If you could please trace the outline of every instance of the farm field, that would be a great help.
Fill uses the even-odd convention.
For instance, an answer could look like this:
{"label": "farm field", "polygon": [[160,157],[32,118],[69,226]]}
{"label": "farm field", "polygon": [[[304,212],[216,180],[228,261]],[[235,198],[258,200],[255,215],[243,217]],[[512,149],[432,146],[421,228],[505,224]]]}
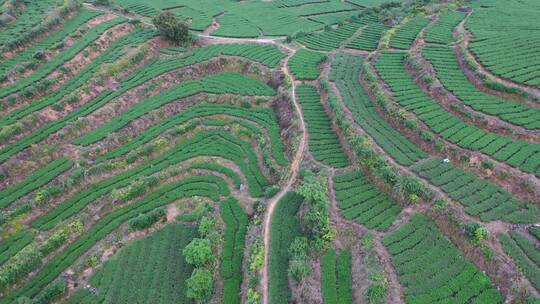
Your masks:
{"label": "farm field", "polygon": [[332,0],[0,0],[0,304],[156,303],[217,304],[323,304],[540,303],[540,80],[538,54],[540,4],[533,0],[450,0],[446,1]]}

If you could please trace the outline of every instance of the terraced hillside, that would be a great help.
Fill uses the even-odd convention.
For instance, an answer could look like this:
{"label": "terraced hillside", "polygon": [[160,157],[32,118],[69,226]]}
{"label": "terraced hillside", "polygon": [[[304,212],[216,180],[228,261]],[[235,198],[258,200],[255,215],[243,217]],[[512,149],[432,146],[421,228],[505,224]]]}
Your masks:
{"label": "terraced hillside", "polygon": [[0,0],[0,291],[0,304],[25,303],[238,303],[261,304],[298,303],[346,304],[357,303],[540,303],[540,96],[535,49],[537,2],[530,0],[453,0],[449,1],[323,0],[160,0],[30,1]]}

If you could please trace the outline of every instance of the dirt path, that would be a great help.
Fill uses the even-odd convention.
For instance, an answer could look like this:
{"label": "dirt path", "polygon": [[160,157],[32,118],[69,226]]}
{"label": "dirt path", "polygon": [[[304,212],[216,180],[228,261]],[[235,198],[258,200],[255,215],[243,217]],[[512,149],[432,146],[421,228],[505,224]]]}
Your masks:
{"label": "dirt path", "polygon": [[296,51],[282,45],[284,47],[291,51],[291,52],[284,61],[282,71],[292,80],[291,89],[291,96],[294,107],[297,113],[302,133],[300,141],[294,158],[287,174],[286,182],[277,195],[270,200],[267,205],[267,210],[263,222],[264,256],[264,262],[262,270],[262,277],[261,281],[263,300],[262,304],[268,304],[268,271],[270,239],[270,228],[272,216],[276,206],[280,200],[290,189],[296,179],[307,144],[307,133],[305,124],[301,109],[296,99],[295,89],[297,84],[293,76],[290,72],[287,65],[288,61],[295,53]]}

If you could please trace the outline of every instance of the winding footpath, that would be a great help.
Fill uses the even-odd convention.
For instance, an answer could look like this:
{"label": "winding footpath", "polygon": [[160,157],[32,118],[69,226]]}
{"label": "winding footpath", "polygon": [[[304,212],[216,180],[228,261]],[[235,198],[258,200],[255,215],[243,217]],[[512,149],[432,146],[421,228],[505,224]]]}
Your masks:
{"label": "winding footpath", "polygon": [[263,304],[268,304],[268,268],[269,260],[270,238],[270,230],[272,217],[277,204],[281,199],[291,188],[297,177],[301,162],[305,152],[307,144],[307,134],[306,127],[302,112],[296,98],[296,81],[288,68],[288,61],[296,52],[288,47],[281,45],[291,51],[291,52],[284,61],[282,69],[283,73],[291,80],[291,97],[298,119],[302,133],[295,156],[287,174],[286,182],[277,195],[267,202],[267,210],[263,222],[264,246],[264,262],[262,272],[262,278],[261,282],[263,298]]}

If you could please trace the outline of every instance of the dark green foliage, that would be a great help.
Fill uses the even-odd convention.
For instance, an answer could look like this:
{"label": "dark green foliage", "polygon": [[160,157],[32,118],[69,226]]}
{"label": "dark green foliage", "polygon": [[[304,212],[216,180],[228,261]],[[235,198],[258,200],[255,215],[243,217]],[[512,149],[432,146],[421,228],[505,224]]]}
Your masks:
{"label": "dark green foliage", "polygon": [[374,228],[381,231],[388,229],[402,209],[398,204],[385,193],[372,184],[360,171],[355,171],[334,176],[333,180],[336,200],[341,211],[341,215],[346,218],[353,220],[370,228]]}
{"label": "dark green foliage", "polygon": [[90,285],[98,290],[95,294],[85,289],[78,289],[68,302],[70,304],[84,304],[95,303],[108,304],[129,303],[136,304],[159,303],[167,304],[190,303],[186,296],[186,282],[192,271],[191,266],[186,263],[182,255],[182,250],[196,234],[196,229],[192,226],[177,224],[171,224],[147,237],[130,243],[119,251],[116,255],[95,272],[90,279]]}
{"label": "dark green foliage", "polygon": [[178,45],[187,45],[190,41],[190,36],[188,27],[178,19],[179,18],[169,11],[162,11],[152,18],[153,23],[159,31],[162,36],[167,39]]}
{"label": "dark green foliage", "polygon": [[332,128],[331,123],[327,115],[321,102],[319,93],[313,85],[303,84],[296,87],[296,94],[301,106],[306,120],[309,137],[309,145],[310,151],[316,160],[333,167],[344,167],[348,165],[349,161],[336,134]]}
{"label": "dark green foliage", "polygon": [[318,78],[319,74],[318,65],[327,59],[326,55],[318,52],[310,51],[305,49],[301,49],[296,52],[292,58],[288,61],[288,65],[292,73],[297,80],[314,80]]}
{"label": "dark green foliage", "polygon": [[341,251],[338,257],[334,248],[330,248],[325,255],[322,256],[321,261],[321,284],[324,304],[349,304],[353,303],[352,296],[351,256],[348,251]]}
{"label": "dark green foliage", "polygon": [[20,198],[33,191],[49,183],[53,179],[60,174],[72,167],[73,161],[63,157],[60,157],[39,169],[19,183],[13,186],[0,191],[0,208],[5,208]]}
{"label": "dark green foliage", "polygon": [[536,289],[540,289],[540,250],[526,237],[520,233],[512,230],[509,235],[501,233],[497,235],[497,237],[501,243],[504,250],[514,261],[515,263]]}
{"label": "dark green foliage", "polygon": [[445,192],[453,199],[460,203],[465,207],[465,211],[470,215],[477,216],[484,221],[490,221],[500,219],[508,222],[517,223],[526,223],[537,222],[540,217],[540,211],[537,206],[523,201],[515,197],[510,193],[494,183],[478,178],[475,174],[466,171],[440,158],[432,158],[413,165],[411,169],[434,185],[441,188]]}
{"label": "dark green foliage", "polygon": [[223,295],[223,299],[222,303],[227,304],[233,304],[240,303],[240,297],[242,278],[242,265],[244,250],[245,238],[248,222],[248,218],[246,213],[234,198],[225,200],[221,204],[221,216],[226,226],[224,239],[223,250],[221,258],[221,272],[224,282]]}
{"label": "dark green foliage", "polygon": [[154,224],[162,219],[166,216],[166,212],[164,208],[157,208],[147,213],[139,215],[137,218],[131,219],[128,223],[129,229],[133,231],[136,230],[142,230],[150,227]]}
{"label": "dark green foliage", "polygon": [[213,287],[214,283],[212,273],[211,271],[203,268],[199,268],[194,270],[190,278],[186,280],[187,287],[187,291],[186,293],[188,298],[194,299],[198,301],[207,301],[211,296],[213,291]]}
{"label": "dark green foliage", "polygon": [[332,64],[332,68],[330,79],[335,82],[343,99],[344,104],[352,112],[353,118],[357,124],[361,126],[380,147],[394,159],[399,163],[405,165],[410,165],[426,156],[424,152],[395,129],[389,124],[385,120],[377,111],[375,106],[358,80],[364,61],[363,57],[342,52],[337,54]]}
{"label": "dark green foliage", "polygon": [[21,231],[2,240],[0,244],[0,265],[2,264],[17,253],[26,246],[32,242],[34,238],[33,234],[29,233],[30,232]]}
{"label": "dark green foliage", "polygon": [[293,192],[288,192],[279,202],[275,210],[272,218],[269,260],[269,269],[273,269],[269,273],[269,303],[276,304],[288,304],[291,294],[288,282],[288,275],[289,255],[288,250],[295,237],[300,235],[300,224],[295,215],[298,211],[303,200],[303,197]]}
{"label": "dark green foliage", "polygon": [[[388,249],[392,257],[392,262],[398,275],[399,281],[404,287],[404,292],[407,303],[433,303],[439,301],[450,303],[467,303],[471,302],[484,303],[504,303],[501,295],[492,284],[490,278],[463,257],[458,249],[450,242],[427,216],[420,214],[414,214],[408,222],[382,239],[383,243]],[[379,287],[375,287],[370,291],[375,295],[378,291]]]}

